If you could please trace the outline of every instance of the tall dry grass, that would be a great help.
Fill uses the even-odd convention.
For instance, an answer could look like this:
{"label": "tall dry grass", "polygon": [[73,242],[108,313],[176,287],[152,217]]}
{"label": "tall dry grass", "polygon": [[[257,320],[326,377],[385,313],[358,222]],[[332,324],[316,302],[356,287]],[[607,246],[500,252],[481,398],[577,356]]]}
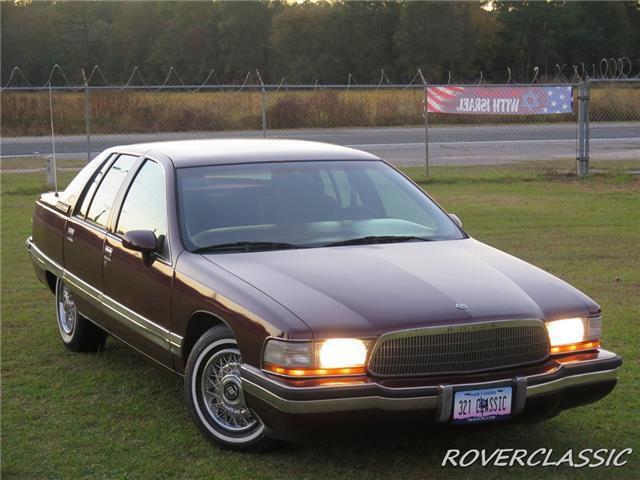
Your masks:
{"label": "tall dry grass", "polygon": [[[95,134],[241,130],[261,128],[261,93],[254,91],[230,92],[189,92],[91,91],[90,99],[91,132]],[[423,124],[422,107],[423,94],[421,89],[373,90],[319,90],[313,91],[289,91],[267,92],[267,121],[269,129],[410,126]],[[1,100],[1,113],[2,135],[7,136],[46,135],[50,133],[48,92],[20,92],[4,91]],[[640,87],[592,87],[590,109],[591,119],[595,121],[640,121]],[[84,92],[53,92],[54,128],[58,134],[81,134],[85,132],[85,103]],[[493,116],[429,114],[430,125],[447,124],[525,123],[538,122],[575,121],[575,114],[540,116]]]}

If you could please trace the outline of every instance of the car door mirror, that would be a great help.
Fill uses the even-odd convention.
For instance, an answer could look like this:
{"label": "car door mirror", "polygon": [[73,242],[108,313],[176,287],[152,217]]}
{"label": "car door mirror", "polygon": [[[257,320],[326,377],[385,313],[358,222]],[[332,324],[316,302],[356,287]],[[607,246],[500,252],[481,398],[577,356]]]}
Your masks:
{"label": "car door mirror", "polygon": [[122,242],[123,247],[127,249],[144,253],[150,253],[156,250],[158,242],[155,233],[149,230],[133,230],[125,233]]}
{"label": "car door mirror", "polygon": [[453,213],[449,213],[449,216],[454,222],[458,227],[462,228],[462,222],[459,217],[455,214]]}

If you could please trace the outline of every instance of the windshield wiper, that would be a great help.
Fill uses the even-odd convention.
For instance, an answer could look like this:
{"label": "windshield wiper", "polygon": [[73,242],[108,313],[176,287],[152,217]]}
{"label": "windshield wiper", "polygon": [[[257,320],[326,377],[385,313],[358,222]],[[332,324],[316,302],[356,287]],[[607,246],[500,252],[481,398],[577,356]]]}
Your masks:
{"label": "windshield wiper", "polygon": [[243,251],[248,252],[252,251],[265,250],[290,249],[305,248],[305,247],[288,243],[276,242],[262,242],[243,241],[239,242],[236,242],[220,244],[216,244],[204,247],[200,247],[193,250],[193,253],[203,253],[221,251]]}
{"label": "windshield wiper", "polygon": [[386,236],[368,236],[344,240],[330,243],[324,246],[328,247],[354,245],[387,243],[394,243],[412,241],[431,241],[431,239],[417,236],[406,236],[388,235]]}

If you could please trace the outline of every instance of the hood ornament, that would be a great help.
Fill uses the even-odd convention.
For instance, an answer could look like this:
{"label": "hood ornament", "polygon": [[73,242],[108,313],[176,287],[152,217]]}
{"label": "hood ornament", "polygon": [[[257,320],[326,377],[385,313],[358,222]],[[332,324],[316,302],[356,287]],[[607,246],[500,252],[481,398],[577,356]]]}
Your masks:
{"label": "hood ornament", "polygon": [[463,310],[467,310],[469,308],[467,304],[461,303],[456,303],[455,306],[456,309]]}

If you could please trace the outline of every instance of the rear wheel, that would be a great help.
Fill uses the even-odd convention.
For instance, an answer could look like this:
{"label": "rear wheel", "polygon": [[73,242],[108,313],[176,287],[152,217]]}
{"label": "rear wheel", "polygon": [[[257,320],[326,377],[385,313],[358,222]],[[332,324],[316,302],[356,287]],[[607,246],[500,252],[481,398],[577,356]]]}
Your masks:
{"label": "rear wheel", "polygon": [[196,342],[188,358],[185,375],[185,390],[187,402],[194,421],[205,437],[221,446],[238,450],[264,451],[276,443],[265,435],[265,427],[262,421],[246,404],[240,378],[241,354],[230,330],[223,324],[210,329]]}
{"label": "rear wheel", "polygon": [[74,294],[62,279],[58,279],[56,283],[56,310],[57,322],[61,340],[68,349],[79,352],[95,352],[103,350],[108,334],[79,313],[76,304]]}

